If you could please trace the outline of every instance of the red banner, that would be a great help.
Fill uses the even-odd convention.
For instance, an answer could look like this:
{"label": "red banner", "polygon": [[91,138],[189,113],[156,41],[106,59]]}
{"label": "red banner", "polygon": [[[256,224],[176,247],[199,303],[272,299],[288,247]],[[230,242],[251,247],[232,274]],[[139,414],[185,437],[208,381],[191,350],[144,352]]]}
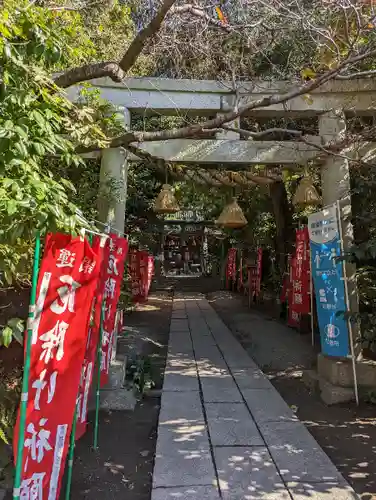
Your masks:
{"label": "red banner", "polygon": [[290,259],[289,283],[288,296],[288,325],[292,327],[299,327],[300,323],[300,313],[296,309],[296,305],[294,301],[294,276],[296,276],[296,258],[295,256]]}
{"label": "red banner", "polygon": [[261,289],[262,269],[262,259],[263,253],[262,248],[258,248],[257,253],[257,265],[256,263],[257,271],[257,277],[255,290],[256,292],[256,298],[260,293]]}
{"label": "red banner", "polygon": [[310,310],[310,266],[309,239],[308,228],[304,228],[296,231],[296,250],[295,255],[291,260],[289,304],[289,322],[290,326],[299,326],[301,315],[309,314]]}
{"label": "red banner", "polygon": [[[84,360],[90,312],[99,274],[99,265],[97,256],[87,241],[79,237],[73,238],[69,235],[59,234],[49,234],[46,239],[45,250],[40,269],[37,291],[37,299],[32,337],[31,360],[22,469],[21,499],[44,499],[54,500],[58,498],[67,454],[71,429],[76,403],[82,365]],[[15,436],[15,457],[17,454],[17,441],[19,422],[17,422]]]}
{"label": "red banner", "polygon": [[105,302],[105,308],[103,326],[101,365],[101,378],[100,385],[102,387],[108,383],[109,369],[111,360],[113,341],[116,326],[115,323],[116,312],[121,290],[121,286],[123,278],[125,262],[128,250],[128,243],[127,239],[118,236],[114,234],[110,234],[109,241],[105,248],[104,262],[106,263],[104,275],[104,286],[103,299]]}
{"label": "red banner", "polygon": [[144,302],[147,297],[147,293],[146,288],[147,290],[148,272],[148,252],[144,251],[138,251],[139,273],[140,288],[139,299],[140,302]]}
{"label": "red banner", "polygon": [[141,302],[147,300],[154,271],[154,257],[149,255],[147,251],[131,250],[130,255],[130,266],[131,286],[131,290],[134,303]]}
{"label": "red banner", "polygon": [[257,252],[257,256],[256,265],[248,266],[248,278],[249,292],[251,297],[258,297],[260,293],[261,289],[262,269],[262,249],[258,248]]}
{"label": "red banner", "polygon": [[150,296],[149,295],[151,285],[153,276],[154,276],[154,257],[150,255],[149,254],[148,259],[147,274],[146,293],[146,297]]}
{"label": "red banner", "polygon": [[139,252],[135,249],[131,249],[129,257],[129,265],[130,281],[132,298],[134,303],[138,302],[140,299],[141,293],[140,270],[140,265]]}
{"label": "red banner", "polygon": [[88,334],[84,363],[83,363],[79,389],[77,418],[76,429],[76,440],[86,433],[88,412],[88,405],[91,387],[94,376],[94,372],[100,328],[100,314],[104,288],[104,274],[107,268],[107,261],[105,261],[105,247],[109,244],[105,237],[94,236],[92,248],[97,255],[100,268],[100,276],[97,283],[97,287],[91,313],[91,319]]}
{"label": "red banner", "polygon": [[236,277],[236,257],[237,249],[235,248],[230,248],[228,251],[227,259],[226,272],[226,285],[228,289],[230,279],[234,280]]}

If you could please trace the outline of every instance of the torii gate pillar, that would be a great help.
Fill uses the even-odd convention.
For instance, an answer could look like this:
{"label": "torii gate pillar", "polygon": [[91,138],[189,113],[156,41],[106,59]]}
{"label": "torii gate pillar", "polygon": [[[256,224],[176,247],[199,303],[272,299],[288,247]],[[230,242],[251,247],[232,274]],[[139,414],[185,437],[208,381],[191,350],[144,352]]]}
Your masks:
{"label": "torii gate pillar", "polygon": [[[108,224],[111,229],[121,233],[125,232],[124,231],[125,214],[127,191],[128,163],[126,150],[122,148],[111,148],[102,150],[100,178],[100,185],[98,199],[98,209],[99,217],[101,221]],[[125,108],[119,108],[118,119],[123,122],[128,130],[130,127],[130,112]]]}
{"label": "torii gate pillar", "polygon": [[[348,159],[333,155],[327,158],[324,165],[321,168],[321,178],[323,206],[329,205],[339,201],[340,207],[341,220],[344,251],[348,251],[353,243],[354,235],[352,221],[350,171]],[[346,120],[342,110],[334,110],[319,117],[319,134],[323,137],[325,142],[332,141],[340,139],[346,133]],[[351,312],[358,312],[358,298],[355,274],[356,270],[355,264],[345,263],[346,269],[349,301]],[[353,336],[355,332],[355,328],[353,328]]]}

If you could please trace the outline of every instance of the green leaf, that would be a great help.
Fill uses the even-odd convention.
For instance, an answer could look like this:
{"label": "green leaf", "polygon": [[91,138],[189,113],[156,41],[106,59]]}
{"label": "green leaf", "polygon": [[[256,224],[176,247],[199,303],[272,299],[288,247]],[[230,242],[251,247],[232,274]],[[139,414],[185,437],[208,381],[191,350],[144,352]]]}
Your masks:
{"label": "green leaf", "polygon": [[2,180],[3,186],[6,190],[7,189],[12,186],[12,185],[14,182],[14,180],[9,178],[6,178]]}
{"label": "green leaf", "polygon": [[11,199],[7,203],[7,211],[8,215],[12,215],[17,212],[17,203],[16,201]]}
{"label": "green leaf", "polygon": [[33,143],[33,147],[36,152],[39,156],[43,156],[45,154],[45,150],[44,146],[41,143],[35,142]]}
{"label": "green leaf", "polygon": [[7,326],[2,330],[1,334],[2,338],[2,343],[5,347],[9,347],[10,344],[12,340],[13,333],[12,329],[8,326]]}
{"label": "green leaf", "polygon": [[12,330],[12,334],[15,339],[19,344],[23,345],[23,340],[25,328],[25,324],[23,320],[19,318],[12,318],[8,321],[7,326],[9,326]]}

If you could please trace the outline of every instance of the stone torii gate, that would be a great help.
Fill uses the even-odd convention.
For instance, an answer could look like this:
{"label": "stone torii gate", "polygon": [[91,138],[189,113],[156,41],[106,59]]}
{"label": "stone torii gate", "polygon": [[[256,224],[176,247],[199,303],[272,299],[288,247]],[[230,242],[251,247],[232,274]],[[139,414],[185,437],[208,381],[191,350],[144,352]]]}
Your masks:
{"label": "stone torii gate", "polygon": [[[316,89],[309,95],[301,95],[284,103],[250,110],[246,116],[260,119],[283,118],[304,118],[317,119],[318,136],[304,136],[305,142],[290,141],[241,140],[239,132],[239,120],[232,125],[231,130],[218,131],[214,139],[177,139],[137,144],[140,150],[155,159],[184,167],[181,174],[195,182],[217,183],[230,185],[269,184],[279,180],[278,167],[301,169],[310,161],[319,160],[322,191],[322,202],[324,206],[340,201],[343,241],[345,250],[354,238],[351,219],[350,175],[348,158],[355,157],[365,162],[374,161],[376,144],[368,143],[357,145],[357,149],[348,148],[345,155],[327,154],[323,156],[320,146],[333,142],[340,142],[346,130],[346,116],[373,116],[376,111],[376,79],[355,80],[333,80]],[[129,78],[119,84],[107,79],[99,79],[92,82],[100,91],[101,97],[112,103],[118,110],[126,126],[130,128],[132,111],[147,116],[156,115],[212,117],[243,106],[252,101],[291,90],[291,82],[237,82],[235,92],[233,83],[211,81],[177,80],[154,78]],[[116,201],[109,200],[104,210],[113,228],[122,231],[124,227],[128,161],[137,162],[141,160],[122,148],[103,150],[101,157],[101,176],[102,182],[109,178],[114,179],[120,188]],[[357,296],[353,269],[346,263],[351,310],[357,311]],[[73,101],[78,97],[79,87],[73,87],[68,90],[68,95]],[[218,164],[226,165],[230,172],[214,172]],[[254,170],[254,165],[264,165],[264,171]],[[325,361],[334,366],[332,358]]]}
{"label": "stone torii gate", "polygon": [[[138,144],[140,149],[158,159],[174,164],[185,165],[188,176],[197,182],[226,182],[225,178],[216,179],[211,172],[219,164],[224,164],[232,171],[243,171],[230,179],[230,184],[272,183],[279,177],[270,171],[271,167],[283,165],[289,168],[299,168],[323,153],[317,147],[340,138],[346,129],[346,113],[365,117],[376,112],[376,79],[346,81],[340,80],[330,81],[314,91],[309,96],[301,95],[285,103],[251,110],[246,116],[258,118],[317,118],[319,136],[304,136],[306,142],[286,141],[241,140],[239,134],[233,131],[224,131],[217,134],[215,139],[176,139]],[[153,115],[212,116],[234,109],[235,104],[241,107],[254,100],[291,90],[290,82],[238,82],[236,93],[231,82],[147,78],[128,78],[122,83],[116,83],[108,78],[93,80],[102,97],[112,103],[119,111],[126,126],[130,127],[131,113],[136,112],[148,116]],[[341,200],[344,216],[351,213],[349,165],[347,159],[336,156],[327,156],[320,166],[322,186],[323,206]],[[112,227],[123,231],[126,191],[127,161],[140,161],[137,157],[120,149],[103,150],[101,173],[102,178],[113,178],[119,184],[119,194],[112,207],[105,207],[112,209]],[[372,144],[367,144],[355,153],[366,161],[372,161],[374,148]],[[67,90],[72,101],[78,97],[79,87],[73,87]],[[266,167],[264,171],[255,173],[251,166],[262,164]],[[344,227],[344,234],[352,236],[350,228]],[[196,171],[200,163],[200,172]]]}

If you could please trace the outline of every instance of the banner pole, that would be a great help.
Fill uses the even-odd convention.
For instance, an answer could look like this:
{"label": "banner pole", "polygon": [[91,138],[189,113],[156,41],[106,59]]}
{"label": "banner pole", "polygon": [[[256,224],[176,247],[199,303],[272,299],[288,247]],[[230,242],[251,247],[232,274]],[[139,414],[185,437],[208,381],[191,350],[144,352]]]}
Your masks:
{"label": "banner pole", "polygon": [[78,406],[78,400],[77,398],[74,416],[73,420],[71,433],[70,440],[68,456],[67,482],[66,489],[65,500],[69,500],[70,498],[72,478],[73,468],[73,464],[75,445],[76,426],[77,422]]}
{"label": "banner pole", "polygon": [[[348,316],[347,321],[349,332],[350,346],[352,362],[354,382],[354,388],[356,403],[359,407],[359,398],[357,378],[356,365],[354,344],[353,337],[353,331],[350,319]],[[338,199],[336,203],[337,212],[338,224],[340,240],[341,250],[342,255],[344,256],[344,250],[343,233],[341,215],[341,211],[340,202]],[[348,311],[350,311],[347,276],[346,263],[342,260],[342,265],[344,282],[345,290],[346,306]]]}
{"label": "banner pole", "polygon": [[95,417],[94,438],[94,450],[98,450],[98,442],[99,420],[100,394],[100,383],[101,373],[102,351],[103,325],[104,320],[105,304],[105,299],[102,304],[100,320],[100,328],[98,344],[97,349],[97,376],[96,399]]}
{"label": "banner pole", "polygon": [[39,230],[36,234],[32,275],[32,280],[28,318],[27,326],[26,349],[22,385],[22,389],[20,407],[20,413],[19,428],[17,444],[17,451],[15,477],[14,483],[13,498],[15,500],[19,500],[21,491],[20,492],[22,473],[23,457],[26,423],[26,413],[28,401],[28,391],[30,371],[33,328],[35,309],[39,268],[40,251],[41,243]]}

